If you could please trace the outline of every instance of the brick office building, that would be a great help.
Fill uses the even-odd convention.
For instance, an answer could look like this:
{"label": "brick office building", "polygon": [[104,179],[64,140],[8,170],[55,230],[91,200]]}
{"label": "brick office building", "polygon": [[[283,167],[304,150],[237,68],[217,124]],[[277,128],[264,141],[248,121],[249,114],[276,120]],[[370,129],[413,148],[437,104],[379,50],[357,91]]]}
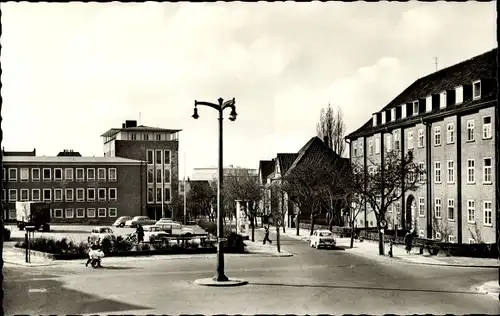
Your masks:
{"label": "brick office building", "polygon": [[[370,160],[380,164],[386,152],[394,150],[403,155],[411,150],[417,163],[427,171],[422,179],[422,185],[417,192],[404,192],[403,198],[389,211],[388,218],[389,227],[393,225],[407,229],[417,229],[419,236],[440,240],[444,237],[440,231],[447,230],[448,237],[446,241],[462,243],[474,242],[471,231],[478,227],[484,242],[495,242],[496,236],[495,174],[494,170],[495,150],[494,112],[497,105],[496,62],[497,48],[488,52],[439,71],[417,80],[361,127],[346,137],[350,142],[350,153],[351,161],[363,166],[366,172],[370,172]],[[369,222],[375,222],[374,214],[365,204],[365,213],[359,216],[359,226],[367,227]]]}

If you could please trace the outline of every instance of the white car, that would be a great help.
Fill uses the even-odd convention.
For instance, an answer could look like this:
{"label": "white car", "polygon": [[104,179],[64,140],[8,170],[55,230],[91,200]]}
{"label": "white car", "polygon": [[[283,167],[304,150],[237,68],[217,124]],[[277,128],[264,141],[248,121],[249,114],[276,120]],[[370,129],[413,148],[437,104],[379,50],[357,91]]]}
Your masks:
{"label": "white car", "polygon": [[170,234],[175,235],[184,235],[189,234],[193,235],[195,233],[193,228],[183,227],[181,224],[173,222],[168,222],[170,223],[159,223],[155,224],[155,226],[160,228],[164,231]]}
{"label": "white car", "polygon": [[92,243],[96,241],[101,241],[106,238],[113,240],[116,238],[112,229],[108,227],[96,227],[94,228],[93,228],[89,237],[88,238],[88,243]]}
{"label": "white car", "polygon": [[124,227],[126,222],[133,219],[129,216],[120,216],[113,224],[113,226],[118,227]]}
{"label": "white car", "polygon": [[133,228],[140,224],[143,226],[148,225],[154,225],[156,222],[156,220],[152,220],[148,218],[150,217],[144,216],[136,216],[132,218],[132,219],[125,222],[125,226]]}
{"label": "white car", "polygon": [[152,225],[154,226],[145,226],[144,229],[144,241],[149,242],[154,242],[160,240],[169,236],[170,235],[161,228],[161,227],[156,226]]}
{"label": "white car", "polygon": [[336,241],[331,231],[324,229],[320,229],[322,230],[315,230],[311,236],[310,237],[310,246],[315,248],[318,249],[321,247],[327,247],[331,248],[335,247],[336,243]]}

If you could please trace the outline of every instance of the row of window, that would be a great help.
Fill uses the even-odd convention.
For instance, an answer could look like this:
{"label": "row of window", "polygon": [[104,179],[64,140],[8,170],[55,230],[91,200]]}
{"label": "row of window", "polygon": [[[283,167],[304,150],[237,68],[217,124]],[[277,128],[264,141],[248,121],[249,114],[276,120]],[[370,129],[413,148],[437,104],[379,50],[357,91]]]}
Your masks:
{"label": "row of window", "polygon": [[[44,183],[53,181],[58,182],[65,180],[70,182],[74,180],[79,181],[85,181],[85,168],[76,168],[76,174],[74,174],[74,168],[41,168],[31,168],[31,182],[38,182],[42,179]],[[117,182],[117,172],[116,168],[97,168],[97,180],[103,182],[107,180],[111,182]],[[3,167],[3,181],[7,181],[7,174],[9,182],[18,182],[18,168],[8,168],[8,174]],[[19,168],[19,177],[21,182],[26,182],[30,181],[30,168]],[[86,177],[87,181],[96,181],[96,168],[87,168]]]}
{"label": "row of window", "polygon": [[171,170],[169,169],[158,168],[154,169],[148,167],[147,172],[147,180],[149,184],[155,183],[155,179],[156,179],[156,183],[162,183],[162,179],[165,183],[171,183]]}
{"label": "row of window", "polygon": [[162,203],[162,201],[166,202],[170,202],[171,198],[171,188],[169,187],[165,187],[164,191],[161,187],[154,188],[150,187],[148,187],[147,194],[147,202],[150,203]]}
{"label": "row of window", "polygon": [[[482,184],[492,184],[492,158],[483,158],[483,163]],[[476,184],[476,168],[474,159],[467,159],[467,184]],[[447,183],[455,183],[455,173],[454,171],[455,165],[453,160],[447,160]],[[441,168],[441,162],[437,160],[434,164],[434,179],[435,183],[442,183]]]}
{"label": "row of window", "polygon": [[[62,201],[71,202],[75,201],[78,202],[85,202],[85,197],[87,202],[92,202],[96,201],[103,202],[107,201],[112,202],[117,201],[117,188],[88,188],[86,189],[82,188],[72,189],[74,188],[58,189],[53,189],[48,188],[44,189],[32,189],[30,194],[30,189],[20,189],[18,194],[18,189],[8,189],[8,202],[25,201],[32,201],[37,202],[41,201],[46,202],[64,202]],[[2,194],[1,201],[6,202],[7,198],[6,189],[2,189]],[[85,189],[87,192],[86,197],[85,194]],[[96,190],[97,192],[97,198],[96,195]]]}
{"label": "row of window", "polygon": [[[392,144],[394,141],[394,150],[399,151],[400,149],[400,138],[399,131],[394,131],[394,133],[386,135],[385,144],[386,151],[389,152],[393,149]],[[484,140],[492,138],[492,121],[491,116],[483,116],[482,139]],[[456,137],[454,123],[448,123],[446,126],[446,144],[453,144]],[[467,136],[466,141],[471,142],[475,141],[475,123],[474,119],[467,120]],[[375,145],[373,140],[368,140],[368,151],[369,155],[378,154],[380,153],[380,138],[375,138]],[[434,129],[434,146],[441,146],[442,142],[441,137],[441,126],[436,126]],[[418,132],[417,145],[419,149],[425,147],[425,129],[419,129]],[[354,157],[363,156],[363,145],[361,141],[353,143]],[[408,149],[414,149],[414,131],[408,131]]]}
{"label": "row of window", "polygon": [[[50,214],[52,218],[65,218],[69,219],[76,218],[103,218],[107,217],[116,218],[118,215],[117,208],[81,208],[67,208],[65,209],[51,209]],[[10,209],[9,211],[5,210],[4,218],[10,220],[16,220],[16,209]]]}
{"label": "row of window", "polygon": [[163,165],[161,164],[167,165],[171,164],[171,151],[169,150],[148,150],[146,151],[147,155],[147,163],[150,164]]}

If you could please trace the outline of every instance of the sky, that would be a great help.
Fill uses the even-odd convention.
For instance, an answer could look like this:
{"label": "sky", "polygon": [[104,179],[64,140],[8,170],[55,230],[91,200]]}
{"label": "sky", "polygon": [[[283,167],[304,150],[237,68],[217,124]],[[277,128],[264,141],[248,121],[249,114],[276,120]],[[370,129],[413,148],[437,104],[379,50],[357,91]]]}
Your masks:
{"label": "sky", "polygon": [[496,15],[495,2],[450,3],[441,1],[437,3],[345,3],[341,2],[285,3],[118,3],[1,3],[3,35],[1,39],[3,143],[4,150],[37,150],[37,155],[55,156],[62,149],[72,149],[86,156],[103,156],[103,144],[100,135],[112,127],[120,127],[126,119],[139,120],[142,125],[182,130],[179,140],[180,156],[180,177],[192,174],[192,168],[216,166],[218,161],[218,131],[217,112],[207,107],[199,107],[199,120],[192,119],[194,100],[214,102],[220,97],[226,99],[235,98],[238,115],[236,122],[224,120],[224,165],[257,168],[259,160],[275,158],[276,153],[297,152],[315,133],[320,111],[329,104],[342,109],[348,133],[356,130],[415,80],[435,71],[435,56],[440,69],[496,48]]}

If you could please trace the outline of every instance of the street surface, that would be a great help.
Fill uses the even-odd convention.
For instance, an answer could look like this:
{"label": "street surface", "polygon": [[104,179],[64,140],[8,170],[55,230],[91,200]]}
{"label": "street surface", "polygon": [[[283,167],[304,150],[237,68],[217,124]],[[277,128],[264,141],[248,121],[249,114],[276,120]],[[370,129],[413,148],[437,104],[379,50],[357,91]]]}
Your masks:
{"label": "street surface", "polygon": [[[104,269],[85,268],[83,261],[40,267],[25,267],[6,264],[4,268],[4,307],[6,315],[23,314],[141,314],[308,314],[384,314],[388,313],[399,314],[423,313],[436,314],[500,314],[499,300],[475,291],[474,286],[497,278],[497,269],[430,266],[378,260],[340,250],[317,250],[309,247],[308,243],[285,236],[281,238],[283,249],[294,253],[293,257],[265,257],[257,255],[226,255],[226,276],[246,279],[250,284],[241,287],[223,288],[204,287],[192,283],[195,279],[211,277],[215,270],[215,256],[172,260],[127,260],[103,262]],[[262,241],[262,232],[255,233]]]}

